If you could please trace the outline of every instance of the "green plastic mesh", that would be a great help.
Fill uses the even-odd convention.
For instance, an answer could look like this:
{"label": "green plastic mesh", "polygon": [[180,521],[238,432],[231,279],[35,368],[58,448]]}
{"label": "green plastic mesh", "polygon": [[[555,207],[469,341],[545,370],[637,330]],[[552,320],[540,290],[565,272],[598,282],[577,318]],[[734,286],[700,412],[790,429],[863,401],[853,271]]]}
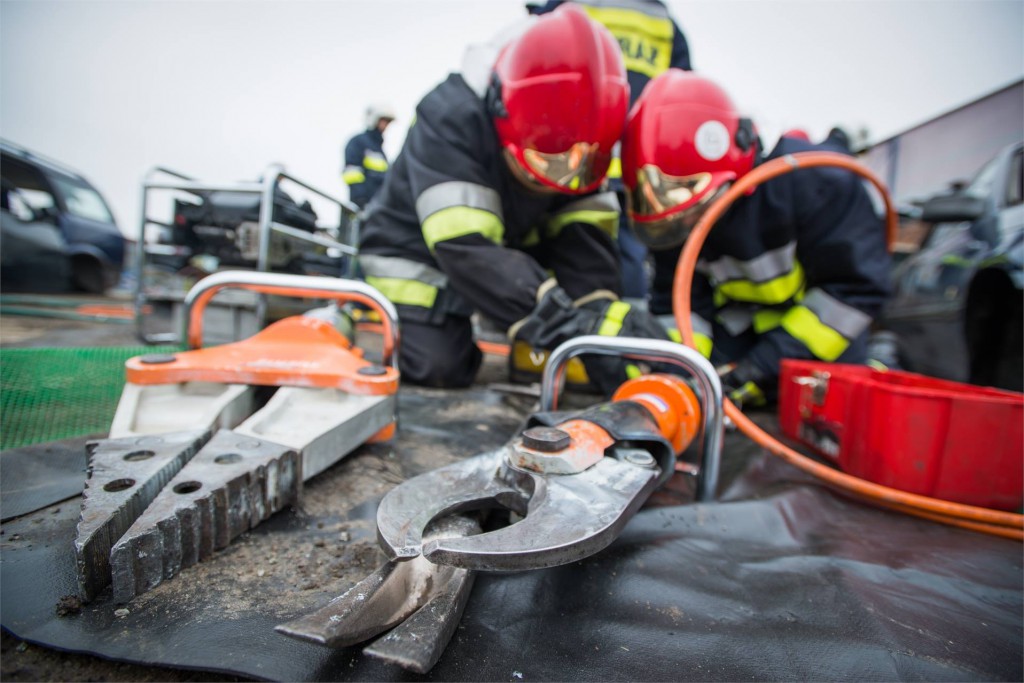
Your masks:
{"label": "green plastic mesh", "polygon": [[180,347],[133,346],[129,347],[4,349],[0,354],[0,450],[62,439],[107,433],[124,385],[124,362],[133,356],[178,351]]}

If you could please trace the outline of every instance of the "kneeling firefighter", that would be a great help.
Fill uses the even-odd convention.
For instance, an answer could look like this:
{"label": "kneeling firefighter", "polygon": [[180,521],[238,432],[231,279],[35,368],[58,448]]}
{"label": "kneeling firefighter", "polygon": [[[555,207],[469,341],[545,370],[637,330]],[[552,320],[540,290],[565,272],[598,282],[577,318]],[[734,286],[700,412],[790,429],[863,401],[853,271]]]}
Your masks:
{"label": "kneeling firefighter", "polygon": [[[863,364],[867,359],[867,334],[888,296],[890,263],[882,220],[857,174],[833,166],[802,169],[770,179],[736,201],[711,230],[701,250],[692,284],[691,321],[697,348],[719,368],[725,390],[737,405],[757,406],[775,398],[781,359],[787,357]],[[654,254],[655,272],[650,310],[657,315],[671,314],[674,273],[684,241],[711,203],[760,162],[795,153],[830,149],[785,135],[765,158],[752,120],[741,117],[727,93],[714,82],[695,73],[672,69],[652,80],[630,112],[623,148],[623,176],[628,192],[628,212],[637,233]]]}
{"label": "kneeling firefighter", "polygon": [[[620,277],[614,242],[619,209],[614,193],[601,191],[614,145],[623,131],[630,93],[619,47],[609,32],[576,6],[566,6],[533,20],[499,51],[497,59],[474,80],[469,70],[451,75],[419,103],[414,123],[378,197],[367,207],[359,257],[367,281],[395,303],[403,326],[399,366],[404,381],[438,387],[469,386],[481,363],[481,352],[474,343],[471,316],[475,310],[530,347],[549,350],[573,336],[595,334],[668,338],[653,317],[618,300]],[[591,381],[609,392],[626,377],[624,361],[596,356],[584,360]]]}

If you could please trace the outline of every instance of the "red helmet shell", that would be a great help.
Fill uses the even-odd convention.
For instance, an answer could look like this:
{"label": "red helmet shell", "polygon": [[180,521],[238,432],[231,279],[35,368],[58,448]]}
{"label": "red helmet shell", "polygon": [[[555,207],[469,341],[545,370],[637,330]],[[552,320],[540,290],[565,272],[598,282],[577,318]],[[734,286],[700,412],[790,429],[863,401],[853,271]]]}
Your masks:
{"label": "red helmet shell", "polygon": [[[620,48],[610,32],[575,6],[566,3],[551,13],[540,16],[524,33],[503,49],[494,67],[503,110],[494,117],[500,142],[519,167],[543,185],[560,192],[581,194],[595,190],[606,174],[613,146],[622,137],[629,100],[629,88]],[[557,181],[537,170],[523,155],[533,153],[544,155],[572,154],[574,164],[581,157],[585,165],[572,183]]]}
{"label": "red helmet shell", "polygon": [[701,185],[701,190],[685,201],[653,214],[640,215],[631,211],[631,215],[636,222],[661,220],[699,204],[720,189],[723,184],[741,177],[752,169],[756,153],[756,132],[749,120],[741,118],[733,102],[723,89],[706,77],[677,69],[670,69],[649,82],[629,113],[622,151],[623,181],[629,191],[635,190],[641,169],[654,166],[657,172],[665,177],[685,178],[704,173],[710,174],[710,182]]}

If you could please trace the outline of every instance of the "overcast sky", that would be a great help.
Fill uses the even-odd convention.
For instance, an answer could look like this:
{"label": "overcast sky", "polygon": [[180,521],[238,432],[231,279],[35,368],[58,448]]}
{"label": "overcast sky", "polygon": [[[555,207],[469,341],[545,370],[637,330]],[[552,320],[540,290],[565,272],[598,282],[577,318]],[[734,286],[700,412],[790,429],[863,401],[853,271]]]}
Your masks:
{"label": "overcast sky", "polygon": [[[147,170],[159,164],[212,183],[254,179],[272,162],[281,162],[291,174],[338,198],[348,198],[340,174],[343,143],[362,128],[362,112],[369,100],[391,101],[400,117],[386,133],[385,149],[394,160],[418,99],[459,65],[465,46],[486,39],[526,14],[519,0],[280,0],[276,1],[90,0],[0,0],[0,137],[65,162],[90,179],[109,200],[123,233],[138,234],[140,183]],[[760,127],[769,145],[785,128],[802,127],[817,139],[835,124],[867,128],[873,141],[882,140],[1020,79],[1024,73],[1024,0],[669,0],[668,5],[689,40],[695,69],[717,79]]]}

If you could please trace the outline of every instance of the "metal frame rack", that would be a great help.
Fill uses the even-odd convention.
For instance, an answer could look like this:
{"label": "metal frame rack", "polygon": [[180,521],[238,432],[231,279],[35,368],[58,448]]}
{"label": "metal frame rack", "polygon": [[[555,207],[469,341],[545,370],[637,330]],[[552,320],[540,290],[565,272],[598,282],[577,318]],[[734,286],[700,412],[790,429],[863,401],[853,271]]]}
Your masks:
{"label": "metal frame rack", "polygon": [[[270,272],[270,234],[277,233],[292,239],[336,250],[344,256],[356,256],[358,249],[358,208],[350,203],[336,198],[287,173],[280,164],[272,164],[262,173],[260,182],[218,183],[202,182],[176,171],[157,166],[149,170],[142,181],[139,236],[135,248],[134,272],[135,276],[134,313],[138,338],[146,344],[181,343],[180,332],[151,333],[146,330],[146,314],[148,298],[144,279],[147,255],[160,253],[168,247],[157,244],[146,244],[146,226],[172,227],[148,216],[150,193],[154,190],[170,190],[186,192],[198,196],[205,192],[225,191],[256,194],[260,196],[258,228],[259,246],[256,268],[258,272]],[[340,207],[341,219],[337,228],[328,229],[329,236],[315,235],[273,221],[273,200],[278,186],[282,180],[287,180]],[[256,315],[258,327],[263,327],[266,315],[266,298],[262,294],[258,301]],[[350,257],[344,265],[342,276],[351,276],[354,261]]]}

